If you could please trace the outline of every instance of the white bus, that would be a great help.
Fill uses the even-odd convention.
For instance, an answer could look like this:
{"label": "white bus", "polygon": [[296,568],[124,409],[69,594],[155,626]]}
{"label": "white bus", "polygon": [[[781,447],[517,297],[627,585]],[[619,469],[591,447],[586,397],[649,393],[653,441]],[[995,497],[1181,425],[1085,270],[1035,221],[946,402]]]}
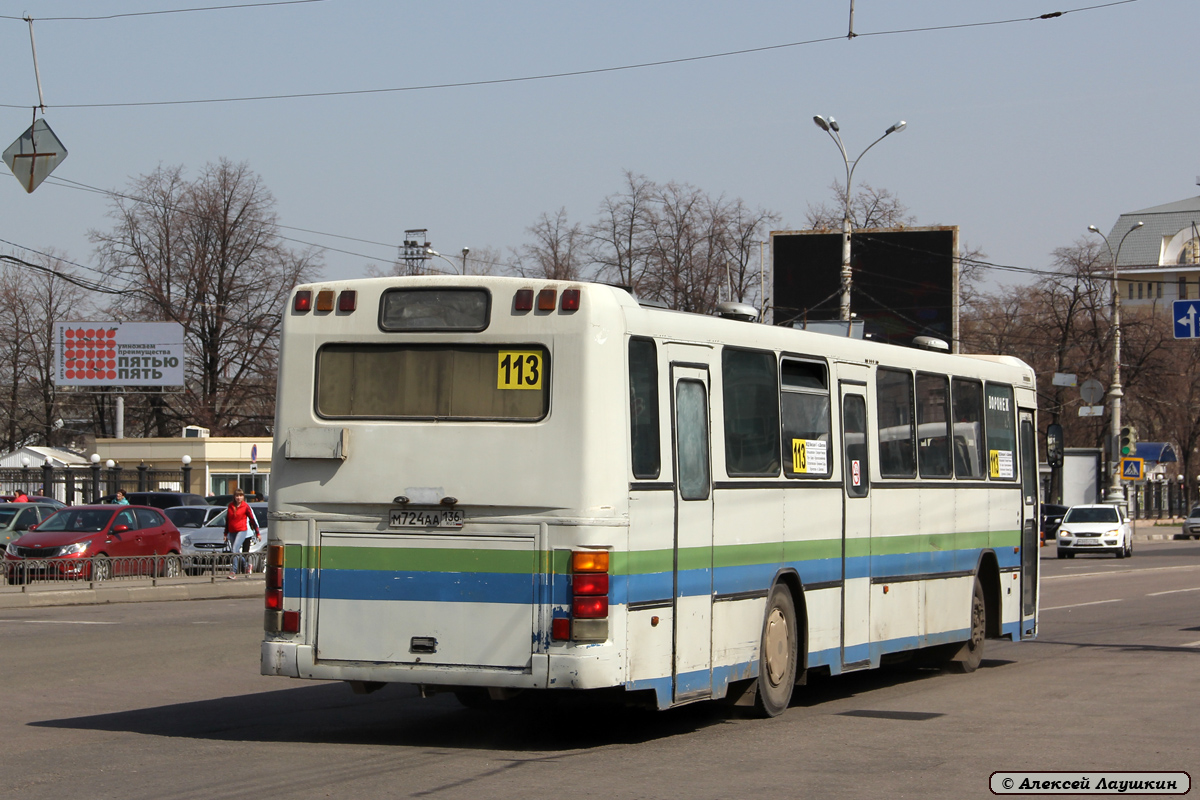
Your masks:
{"label": "white bus", "polygon": [[810,672],[845,673],[916,653],[971,672],[980,664],[985,638],[1031,639],[1037,632],[1038,555],[1035,379],[1031,368],[1011,357],[953,355],[644,306],[622,289],[604,285],[510,278],[425,276],[334,282],[298,287],[284,321],[273,462],[263,674],[349,682],[358,693],[396,682],[456,693],[466,704],[483,703],[529,689],[617,689],[662,708],[722,697],[778,715]]}

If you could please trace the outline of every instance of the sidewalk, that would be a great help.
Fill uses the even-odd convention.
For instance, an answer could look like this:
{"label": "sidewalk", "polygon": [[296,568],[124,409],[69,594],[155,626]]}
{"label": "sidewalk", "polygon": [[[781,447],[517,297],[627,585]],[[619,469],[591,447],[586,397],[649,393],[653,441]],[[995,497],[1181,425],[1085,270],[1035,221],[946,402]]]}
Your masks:
{"label": "sidewalk", "polygon": [[1135,541],[1157,541],[1174,539],[1175,535],[1181,532],[1183,518],[1169,518],[1165,517],[1160,520],[1154,519],[1134,520],[1134,531]]}
{"label": "sidewalk", "polygon": [[262,597],[264,592],[264,578],[261,573],[232,580],[220,579],[216,581],[181,578],[165,582],[161,578],[155,586],[149,580],[143,581],[117,582],[100,585],[95,588],[63,589],[62,584],[36,583],[22,587],[0,587],[0,609],[157,601]]}

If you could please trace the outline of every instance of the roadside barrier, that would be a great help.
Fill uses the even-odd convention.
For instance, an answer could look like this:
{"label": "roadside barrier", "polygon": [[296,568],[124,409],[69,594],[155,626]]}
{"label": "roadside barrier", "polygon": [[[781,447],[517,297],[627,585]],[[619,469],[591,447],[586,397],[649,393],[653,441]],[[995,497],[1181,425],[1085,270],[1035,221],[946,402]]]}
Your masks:
{"label": "roadside barrier", "polygon": [[149,581],[153,586],[163,582],[184,583],[199,580],[214,581],[236,575],[244,577],[249,573],[265,572],[266,552],[237,555],[225,553],[123,557],[98,556],[89,558],[67,557],[42,557],[4,558],[4,570],[0,575],[0,592],[23,591],[28,587],[73,589],[92,588],[108,583],[128,581]]}

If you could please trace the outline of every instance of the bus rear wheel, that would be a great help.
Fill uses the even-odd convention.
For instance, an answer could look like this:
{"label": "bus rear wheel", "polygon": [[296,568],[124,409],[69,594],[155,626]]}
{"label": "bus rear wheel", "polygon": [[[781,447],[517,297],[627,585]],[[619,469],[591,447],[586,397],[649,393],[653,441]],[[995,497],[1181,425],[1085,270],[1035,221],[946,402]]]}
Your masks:
{"label": "bus rear wheel", "polygon": [[986,634],[986,606],[982,584],[977,575],[974,582],[970,616],[971,622],[971,629],[970,638],[963,647],[965,652],[961,652],[961,660],[952,661],[951,666],[957,671],[963,673],[970,673],[975,671],[981,663],[983,654]]}
{"label": "bus rear wheel", "polygon": [[790,592],[783,584],[776,584],[769,596],[761,641],[755,707],[758,713],[765,717],[776,717],[788,709],[795,683],[798,655],[797,627],[794,603]]}

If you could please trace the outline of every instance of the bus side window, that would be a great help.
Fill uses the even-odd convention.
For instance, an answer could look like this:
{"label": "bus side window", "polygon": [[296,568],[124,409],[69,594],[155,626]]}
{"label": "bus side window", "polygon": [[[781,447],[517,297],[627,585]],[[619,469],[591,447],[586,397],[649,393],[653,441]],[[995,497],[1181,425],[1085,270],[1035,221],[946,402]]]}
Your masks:
{"label": "bus side window", "polygon": [[781,389],[780,402],[782,413],[784,474],[788,477],[826,477],[831,474],[832,460],[830,451],[830,400],[825,363],[784,358],[781,363]]}
{"label": "bus side window", "polygon": [[955,378],[952,382],[952,408],[955,473],[958,478],[980,479],[984,477],[982,438],[983,400],[982,385],[977,381]]}
{"label": "bus side window", "polygon": [[916,473],[914,442],[913,403],[913,380],[911,372],[881,368],[877,372],[876,381],[880,474],[884,477],[914,477]]}
{"label": "bus side window", "polygon": [[918,458],[921,477],[950,477],[951,471],[949,424],[949,382],[946,376],[918,373],[916,381]]}
{"label": "bus side window", "polygon": [[985,428],[988,456],[988,474],[990,479],[1007,480],[1017,480],[1017,465],[1015,415],[1015,406],[1012,386],[988,382],[985,388],[986,403],[985,412]]}
{"label": "bus side window", "polygon": [[631,452],[633,473],[636,478],[647,479],[657,478],[660,473],[660,444],[658,376],[656,347],[653,340],[634,338],[629,342]]}
{"label": "bus side window", "polygon": [[771,352],[737,350],[726,347],[722,354],[723,411],[727,475],[732,476],[778,476],[780,467],[780,441],[779,398],[776,355]]}

